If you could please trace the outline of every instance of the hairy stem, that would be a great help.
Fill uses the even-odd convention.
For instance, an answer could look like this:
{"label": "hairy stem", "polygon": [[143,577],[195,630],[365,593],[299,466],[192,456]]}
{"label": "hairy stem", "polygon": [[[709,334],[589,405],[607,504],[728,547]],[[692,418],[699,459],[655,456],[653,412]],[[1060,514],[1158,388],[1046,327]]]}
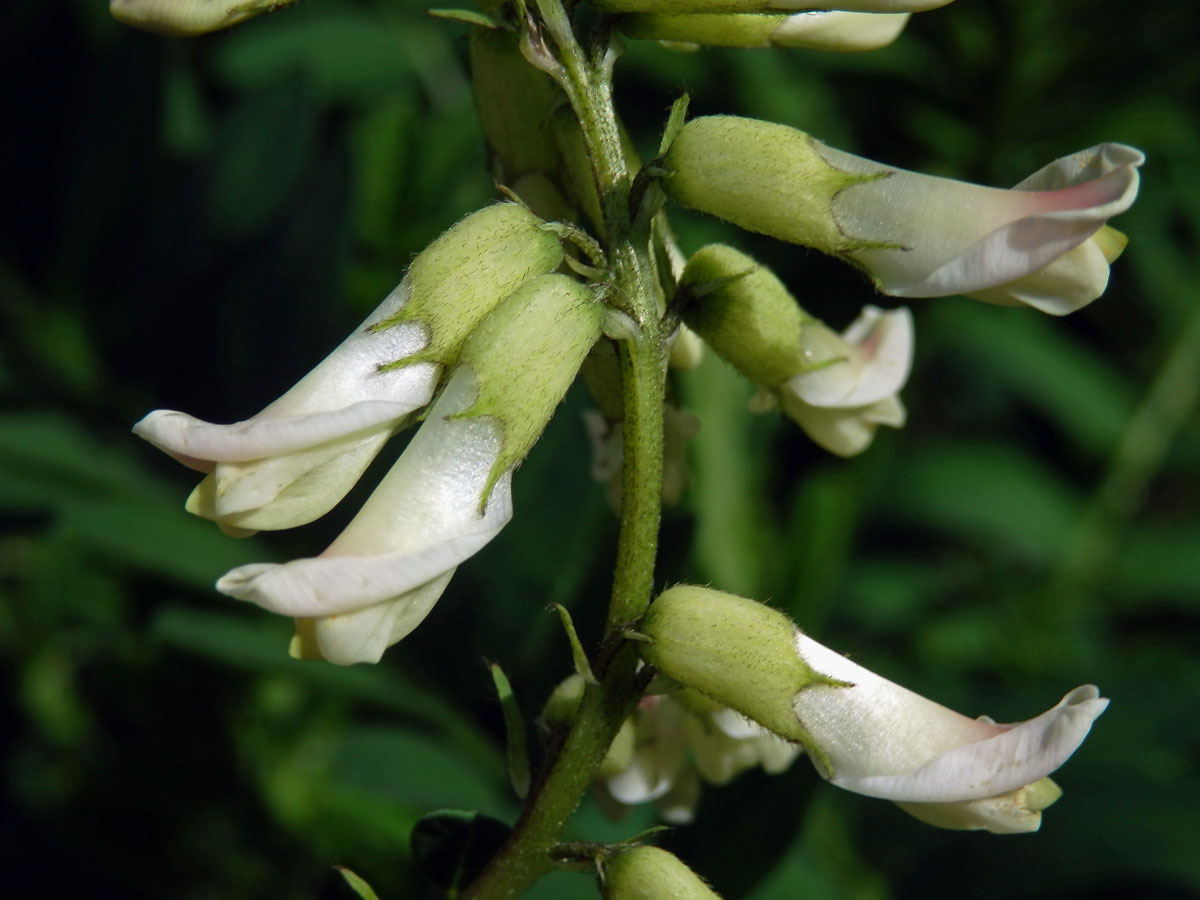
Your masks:
{"label": "hairy stem", "polygon": [[[662,330],[660,303],[649,257],[649,226],[631,220],[629,205],[631,178],[624,156],[612,100],[610,75],[613,52],[606,39],[590,57],[577,43],[559,0],[538,0],[546,30],[556,42],[564,75],[561,81],[578,118],[591,162],[604,218],[611,279],[609,302],[633,321],[632,334],[619,345],[624,409],[623,498],[615,573],[605,633],[607,647],[625,627],[645,614],[653,588],[661,499],[666,342]],[[518,897],[553,865],[548,854],[584,795],[617,732],[640,698],[636,651],[626,645],[597,664],[598,683],[587,685],[575,721],[544,775],[534,783],[524,809],[506,843],[462,897],[466,900],[499,900]]]}

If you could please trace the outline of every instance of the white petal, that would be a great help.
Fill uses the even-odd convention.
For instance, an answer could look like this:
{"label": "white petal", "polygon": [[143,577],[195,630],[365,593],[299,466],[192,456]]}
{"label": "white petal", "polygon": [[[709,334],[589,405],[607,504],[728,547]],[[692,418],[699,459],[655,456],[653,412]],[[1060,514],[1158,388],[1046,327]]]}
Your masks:
{"label": "white petal", "polygon": [[313,630],[321,657],[334,664],[343,665],[378,662],[386,649],[404,638],[423,621],[442,594],[455,570],[451,569],[411,591],[386,602],[345,613],[321,617],[314,621]]}
{"label": "white petal", "polygon": [[793,704],[800,723],[825,755],[831,771],[822,772],[836,785],[870,796],[913,802],[948,802],[993,796],[1031,784],[1058,768],[1081,743],[1094,719],[1108,704],[1091,685],[1074,690],[1052,709],[1034,719],[1014,725],[1002,725],[970,719],[883,678],[801,634],[796,639],[801,657],[817,671],[848,684],[844,686],[812,685],[798,692]]}
{"label": "white petal", "polygon": [[978,799],[1012,791],[1034,782],[1059,768],[1079,746],[1087,735],[1093,722],[1109,704],[1094,685],[1085,685],[1069,693],[1054,707],[1034,719],[1007,727],[1001,734],[947,751],[908,775],[877,775],[843,781],[835,776],[833,783],[858,793],[902,801],[943,802]]}
{"label": "white petal", "polygon": [[[914,328],[910,311],[906,307],[887,312],[875,306],[865,306],[859,317],[842,334],[840,351],[826,338],[812,354],[813,364],[839,355],[847,357],[847,363],[835,363],[812,372],[800,373],[786,383],[783,389],[792,392],[801,400],[813,406],[847,408],[868,406],[896,394],[905,385],[910,371],[914,348]],[[803,344],[807,333],[821,326],[808,326],[800,337]]]}
{"label": "white petal", "polygon": [[908,13],[889,14],[831,11],[812,11],[788,16],[772,33],[772,42],[785,47],[800,47],[844,52],[877,49],[891,44],[900,34],[910,17]]}
{"label": "white petal", "polygon": [[134,432],[193,468],[209,472],[214,462],[246,462],[295,451],[376,430],[427,404],[437,383],[439,367],[428,363],[381,371],[378,366],[410,356],[425,346],[426,338],[421,327],[410,322],[375,333],[369,327],[397,313],[409,299],[407,278],[344,342],[278,400],[250,419],[228,425],[211,424],[178,411],[155,410],[134,426]]}
{"label": "white petal", "polygon": [[687,748],[685,732],[686,712],[667,697],[646,698],[634,714],[636,746],[631,764],[623,771],[603,782],[613,797],[624,804],[633,805],[659,799],[669,792],[684,767]]}

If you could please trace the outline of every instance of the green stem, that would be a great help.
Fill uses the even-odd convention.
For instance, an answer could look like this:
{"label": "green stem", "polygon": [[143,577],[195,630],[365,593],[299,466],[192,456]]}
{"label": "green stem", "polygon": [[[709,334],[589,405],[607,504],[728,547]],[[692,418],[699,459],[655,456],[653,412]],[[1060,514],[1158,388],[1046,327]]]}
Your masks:
{"label": "green stem", "polygon": [[[538,0],[539,11],[558,47],[565,76],[564,85],[578,118],[592,165],[605,222],[612,279],[609,302],[630,316],[634,333],[619,344],[624,408],[623,496],[616,564],[604,646],[611,647],[627,624],[641,618],[649,604],[653,587],[661,500],[666,345],[649,255],[649,229],[631,222],[629,208],[630,175],[626,165],[612,101],[609,64],[611,49],[594,66],[575,40],[559,0]],[[586,686],[576,718],[544,776],[534,784],[523,811],[504,846],[462,896],[464,900],[507,900],[518,897],[552,866],[550,850],[559,841],[562,829],[586,792],[615,735],[641,697],[636,651],[628,644],[597,664],[598,683]]]}

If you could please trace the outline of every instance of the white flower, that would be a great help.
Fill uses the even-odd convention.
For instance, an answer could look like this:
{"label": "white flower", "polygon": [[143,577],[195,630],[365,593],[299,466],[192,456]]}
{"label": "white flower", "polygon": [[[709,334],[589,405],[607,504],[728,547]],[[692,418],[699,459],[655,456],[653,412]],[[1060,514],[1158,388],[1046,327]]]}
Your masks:
{"label": "white flower", "polygon": [[604,789],[619,803],[630,806],[653,801],[665,821],[680,824],[691,821],[700,796],[700,779],[721,786],[752,767],[760,766],[771,775],[785,771],[802,751],[798,747],[737,713],[726,708],[699,708],[696,703],[682,703],[672,695],[654,695],[644,698],[631,718],[634,750],[621,770],[603,780]]}
{"label": "white flower", "polygon": [[292,655],[324,658],[339,664],[378,661],[387,647],[404,637],[423,620],[446,586],[456,566],[485,546],[512,517],[511,482],[513,468],[528,454],[571,384],[582,361],[599,336],[603,312],[590,287],[562,274],[529,277],[476,327],[462,347],[458,362],[420,429],[356,517],[321,556],[281,564],[251,564],[234,569],[218,581],[217,590],[299,620]]}
{"label": "white flower", "polygon": [[868,446],[878,425],[903,426],[906,412],[897,394],[907,381],[913,354],[913,326],[910,312],[904,308],[888,312],[869,305],[840,337],[818,321],[804,323],[799,339],[804,357],[812,368],[795,375],[776,389],[783,409],[817,443],[831,452],[844,456],[856,455]]}
{"label": "white flower", "polygon": [[423,350],[428,340],[420,322],[406,322],[374,332],[370,327],[396,315],[408,302],[410,281],[406,278],[353,334],[283,396],[250,419],[229,425],[210,424],[178,411],[155,410],[135,425],[134,432],[191,468],[208,474],[188,500],[188,510],[236,532],[286,528],[310,522],[331,509],[350,489],[389,437],[407,422],[407,415],[429,403],[442,367],[429,361],[386,370],[379,367]]}
{"label": "white flower", "polygon": [[316,621],[298,628],[297,655],[315,655],[306,640],[313,637],[321,657],[340,664],[378,661],[387,647],[404,637],[423,620],[446,586],[456,566],[486,545],[512,517],[510,471],[501,474],[485,499],[484,492],[502,448],[502,437],[496,422],[489,417],[452,418],[470,406],[477,392],[472,372],[458,368],[401,457],[347,528],[321,556],[281,564],[251,564],[234,569],[217,582],[219,591],[282,614]]}
{"label": "white flower", "polygon": [[863,795],[896,801],[919,817],[943,825],[956,820],[954,827],[983,828],[996,832],[1034,830],[1040,825],[1040,807],[1049,804],[1039,782],[1062,765],[1081,744],[1094,721],[1109,704],[1092,684],[1074,689],[1046,713],[1021,723],[1005,724],[963,716],[877,675],[798,632],[796,645],[801,659],[815,671],[843,684],[810,684],[794,695],[793,710],[820,757],[813,760],[820,773],[835,785]]}

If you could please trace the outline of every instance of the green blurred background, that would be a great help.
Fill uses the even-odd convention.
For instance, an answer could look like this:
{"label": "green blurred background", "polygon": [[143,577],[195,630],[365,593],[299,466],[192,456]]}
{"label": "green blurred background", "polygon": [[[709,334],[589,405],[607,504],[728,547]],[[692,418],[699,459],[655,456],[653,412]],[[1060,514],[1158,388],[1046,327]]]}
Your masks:
{"label": "green blurred background", "polygon": [[[398,281],[409,258],[455,220],[493,198],[465,68],[465,26],[432,20],[407,0],[317,0],[202,40],[168,40],[118,27],[102,2],[13,0],[0,15],[5,94],[0,271],[0,644],[3,662],[3,784],[9,894],[173,899],[350,897],[332,864],[355,868],[388,900],[436,896],[413,868],[407,839],[417,818],[438,807],[478,809],[509,822],[517,808],[504,776],[501,721],[483,659],[502,663],[530,720],[570,659],[548,602],[567,604],[588,641],[599,633],[616,530],[601,487],[590,482],[578,387],[515,480],[517,518],[490,547],[462,568],[431,617],[378,666],[343,669],[287,659],[288,622],[216,595],[210,584],[231,565],[314,554],[349,520],[365,488],[313,527],[236,542],[182,511],[193,477],[129,433],[131,423],[156,406],[229,422],[256,412],[305,372]],[[632,41],[617,70],[619,107],[647,155],[676,93],[691,90],[694,114],[739,113],[799,126],[842,148],[906,167],[1006,186],[1059,156],[1108,139],[1135,144],[1149,153],[1138,205],[1115,223],[1132,238],[1103,299],[1065,321],[953,299],[916,301],[917,360],[906,391],[911,422],[848,463],[816,452],[794,426],[745,412],[751,389],[715,358],[678,380],[678,397],[704,425],[691,444],[692,488],[665,520],[659,584],[691,579],[773,602],[821,640],[955,709],[1012,721],[1044,710],[1072,686],[1094,680],[1114,702],[1058,780],[1066,792],[1035,837],[937,832],[887,804],[825,787],[803,760],[780,778],[753,773],[704,795],[697,821],[662,840],[734,898],[1183,898],[1200,896],[1200,663],[1194,651],[1200,615],[1200,417],[1200,257],[1200,12],[1180,2],[962,0],[916,18],[893,48],[863,56],[753,51],[678,53]],[[840,328],[877,297],[857,274],[815,254],[680,212],[672,213],[686,251],[727,239],[772,266],[811,310]],[[588,801],[571,836],[619,840],[653,821],[647,810],[608,824]],[[589,877],[562,872],[534,891],[543,900],[596,897]]]}

